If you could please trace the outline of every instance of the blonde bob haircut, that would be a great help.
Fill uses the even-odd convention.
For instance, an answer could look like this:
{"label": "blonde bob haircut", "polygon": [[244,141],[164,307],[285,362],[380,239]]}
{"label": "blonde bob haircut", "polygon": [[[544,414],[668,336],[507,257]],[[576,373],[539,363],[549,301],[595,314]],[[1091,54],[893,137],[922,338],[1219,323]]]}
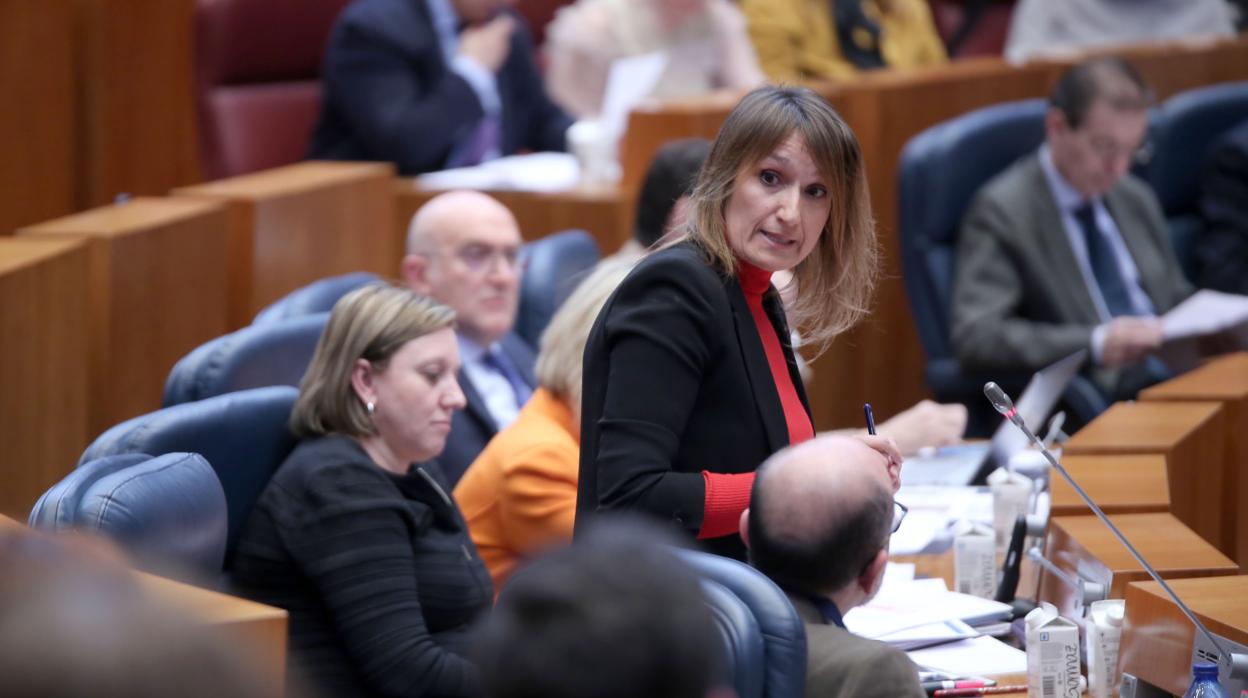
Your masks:
{"label": "blonde bob haircut", "polygon": [[308,438],[332,433],[356,437],[376,434],[376,430],[366,408],[353,389],[351,379],[358,359],[366,359],[377,371],[383,371],[391,357],[407,342],[443,328],[453,327],[455,315],[451,309],[406,288],[379,281],[354,290],[337,301],[333,307],[326,329],[319,340],[309,366],[301,381],[299,395],[292,410],[289,425],[296,438]]}
{"label": "blonde bob haircut", "polygon": [[854,326],[868,311],[877,273],[879,255],[861,151],[854,133],[824,99],[806,87],[770,86],[754,90],[741,99],[721,127],[690,196],[690,216],[684,231],[672,243],[692,238],[706,254],[710,263],[728,276],[736,273],[736,259],[726,236],[724,211],[738,181],[794,133],[799,137],[823,177],[831,202],[830,215],[812,252],[793,269],[794,280],[799,290],[795,303],[786,310],[791,323],[798,328],[817,357],[837,335]]}
{"label": "blonde bob haircut", "polygon": [[539,384],[571,407],[574,413],[579,415],[581,404],[584,350],[593,324],[610,295],[633,267],[636,260],[623,259],[609,260],[600,263],[577,286],[556,312],[541,336],[535,372]]}

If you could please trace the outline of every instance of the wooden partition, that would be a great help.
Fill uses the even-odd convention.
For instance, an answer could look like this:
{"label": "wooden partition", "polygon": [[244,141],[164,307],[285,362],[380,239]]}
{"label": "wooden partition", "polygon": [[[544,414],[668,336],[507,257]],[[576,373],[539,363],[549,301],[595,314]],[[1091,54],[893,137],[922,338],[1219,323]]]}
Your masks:
{"label": "wooden partition", "polygon": [[[580,188],[564,192],[542,193],[507,191],[493,191],[487,192],[506,206],[517,219],[524,240],[535,240],[552,233],[575,228],[586,230],[595,238],[604,256],[615,251],[632,236],[635,200],[631,192],[620,185],[589,188]],[[412,178],[399,178],[394,183],[395,202],[394,229],[399,239],[404,239],[412,216],[426,201],[445,191],[423,188]],[[397,266],[389,275],[398,274]]]}
{"label": "wooden partition", "polygon": [[402,239],[394,234],[393,166],[379,163],[308,162],[174,190],[175,195],[227,203],[229,212],[229,329],[249,324],[257,312],[286,293],[321,278],[354,271],[369,271],[389,277],[396,276],[402,252]]}
{"label": "wooden partition", "polygon": [[224,207],[211,202],[170,198],[139,198],[124,204],[103,207],[23,229],[20,234],[31,239],[85,239],[88,243],[89,342],[75,349],[89,361],[90,406],[89,429],[92,436],[123,420],[159,408],[164,382],[174,363],[198,345],[226,332],[226,213]]}
{"label": "wooden partition", "polygon": [[1238,353],[1218,358],[1195,370],[1141,392],[1140,400],[1171,402],[1214,401],[1222,404],[1226,422],[1224,447],[1225,467],[1223,475],[1223,507],[1227,514],[1224,533],[1234,544],[1233,557],[1244,567],[1248,567],[1248,353]]}
{"label": "wooden partition", "polygon": [[[1133,455],[1078,455],[1062,457],[1061,462],[1072,477],[1096,504],[1107,514],[1148,513],[1169,512],[1171,507],[1166,459],[1162,454],[1137,454]],[[1091,510],[1064,478],[1056,473],[1051,473],[1051,495],[1050,512],[1052,516],[1090,514]]]}
{"label": "wooden partition", "polygon": [[77,142],[75,116],[78,101],[75,89],[74,54],[74,0],[0,0],[0,104],[0,153],[0,235],[10,235],[19,227],[72,212],[76,207],[75,159]]}
{"label": "wooden partition", "polygon": [[[1150,579],[1147,573],[1100,519],[1088,515],[1055,517],[1050,520],[1045,547],[1045,557],[1069,576],[1105,585],[1110,599],[1124,599],[1128,583]],[[1239,569],[1234,562],[1169,513],[1111,515],[1110,519],[1164,579],[1174,579],[1235,574]],[[1053,603],[1065,617],[1080,618],[1083,612],[1075,589],[1046,571],[1041,573],[1039,600]]]}
{"label": "wooden partition", "polygon": [[24,521],[37,498],[73,468],[87,442],[87,355],[90,344],[87,328],[88,260],[86,244],[83,240],[0,237],[0,512]]}
{"label": "wooden partition", "polygon": [[1087,455],[1161,454],[1166,458],[1172,513],[1222,552],[1231,555],[1235,551],[1225,533],[1231,514],[1224,510],[1223,487],[1226,419],[1220,404],[1209,402],[1171,403],[1116,403],[1072,437],[1063,448],[1070,456]]}

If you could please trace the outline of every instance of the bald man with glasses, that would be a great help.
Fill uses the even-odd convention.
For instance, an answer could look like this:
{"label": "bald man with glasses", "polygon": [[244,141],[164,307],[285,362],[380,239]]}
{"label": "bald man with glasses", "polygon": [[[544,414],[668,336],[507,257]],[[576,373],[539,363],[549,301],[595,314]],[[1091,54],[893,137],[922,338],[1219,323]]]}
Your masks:
{"label": "bald man with glasses", "polygon": [[406,284],[414,291],[431,297],[454,309],[462,368],[458,378],[468,405],[454,415],[446,448],[438,461],[452,486],[492,437],[513,420],[536,386],[533,350],[512,331],[517,313],[521,267],[518,256],[522,240],[517,221],[508,209],[492,197],[473,191],[453,191],[434,197],[416,212],[409,227],[406,254],[401,267]]}
{"label": "bald man with glasses", "polygon": [[907,509],[894,500],[896,481],[890,477],[886,457],[856,438],[827,434],[777,452],[758,469],[751,494],[750,507],[741,516],[740,533],[747,546],[751,564],[774,581],[786,593],[805,625],[807,638],[807,678],[805,695],[811,698],[891,698],[924,696],[915,665],[899,650],[881,642],[856,636],[846,629],[842,615],[871,599],[879,589],[887,563],[889,537],[899,528]]}

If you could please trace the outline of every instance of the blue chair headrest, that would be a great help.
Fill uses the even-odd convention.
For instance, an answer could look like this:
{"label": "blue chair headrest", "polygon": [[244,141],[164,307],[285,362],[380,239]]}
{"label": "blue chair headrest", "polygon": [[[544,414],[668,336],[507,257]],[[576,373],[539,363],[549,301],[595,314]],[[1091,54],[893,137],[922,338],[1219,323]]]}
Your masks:
{"label": "blue chair headrest", "polygon": [[74,526],[83,494],[100,478],[150,459],[149,455],[141,453],[129,453],[105,457],[82,464],[49,489],[38,499],[28,518],[28,524],[33,528],[51,531],[66,530]]}
{"label": "blue chair headrest", "polygon": [[764,690],[764,672],[758,669],[765,666],[765,645],[760,627],[749,607],[723,585],[708,579],[701,579],[701,588],[724,648],[723,680],[733,687],[737,698],[763,698],[766,694]]}
{"label": "blue chair headrest", "polygon": [[210,465],[200,455],[187,453],[168,453],[114,472],[98,479],[82,494],[76,518],[77,528],[100,531],[120,543],[133,554],[138,565],[151,571],[190,581],[214,580],[220,574],[224,561],[227,531],[227,508],[224,492]]}
{"label": "blue chair headrest", "polygon": [[751,612],[757,622],[763,638],[765,659],[764,682],[764,694],[770,698],[799,698],[804,696],[806,667],[806,639],[804,626],[786,595],[767,577],[748,565],[729,558],[694,550],[677,550],[677,554],[702,577],[716,582],[739,598]]}
{"label": "blue chair headrest", "polygon": [[252,325],[205,343],[180,360],[173,368],[166,382],[162,403],[166,407],[245,389],[276,385],[298,386],[328,321],[328,313],[319,313],[261,325]]}
{"label": "blue chair headrest", "polygon": [[1158,196],[1167,215],[1180,214],[1194,210],[1199,196],[1200,175],[1218,138],[1248,116],[1248,81],[1216,85],[1187,91],[1172,96],[1158,107],[1152,135],[1152,155],[1143,173]]}
{"label": "blue chair headrest", "polygon": [[589,270],[598,262],[600,255],[598,247],[593,237],[583,230],[569,230],[552,234],[523,246],[520,256],[525,265],[520,287],[519,307],[514,331],[533,347],[537,347],[542,333],[555,312]]}
{"label": "blue chair headrest", "polygon": [[355,272],[319,280],[298,289],[279,299],[260,311],[253,321],[253,325],[266,324],[290,319],[316,313],[328,312],[340,298],[356,288],[380,279],[376,274],[365,272]]}
{"label": "blue chair headrest", "polygon": [[275,386],[231,393],[162,409],[124,422],[111,428],[95,440],[83,454],[80,464],[114,454],[138,452],[160,454],[175,452],[198,452],[211,464],[225,493],[229,516],[228,550],[232,550],[238,535],[256,500],[273,473],[294,447],[296,441],[286,425],[298,391],[290,386]]}

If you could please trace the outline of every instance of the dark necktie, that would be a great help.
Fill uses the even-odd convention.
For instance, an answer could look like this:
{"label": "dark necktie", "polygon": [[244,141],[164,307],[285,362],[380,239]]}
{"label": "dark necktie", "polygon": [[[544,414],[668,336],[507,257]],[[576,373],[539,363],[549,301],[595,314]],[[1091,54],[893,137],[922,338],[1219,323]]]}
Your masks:
{"label": "dark necktie", "polygon": [[504,356],[500,352],[487,350],[481,361],[507,380],[515,396],[517,406],[522,407],[531,395],[531,390],[521,377],[508,358]]}
{"label": "dark necktie", "polygon": [[1136,312],[1130,298],[1127,286],[1122,276],[1114,250],[1097,224],[1092,205],[1087,203],[1074,210],[1073,215],[1078,222],[1084,236],[1089,264],[1100,290],[1106,306],[1111,316],[1132,315]]}

